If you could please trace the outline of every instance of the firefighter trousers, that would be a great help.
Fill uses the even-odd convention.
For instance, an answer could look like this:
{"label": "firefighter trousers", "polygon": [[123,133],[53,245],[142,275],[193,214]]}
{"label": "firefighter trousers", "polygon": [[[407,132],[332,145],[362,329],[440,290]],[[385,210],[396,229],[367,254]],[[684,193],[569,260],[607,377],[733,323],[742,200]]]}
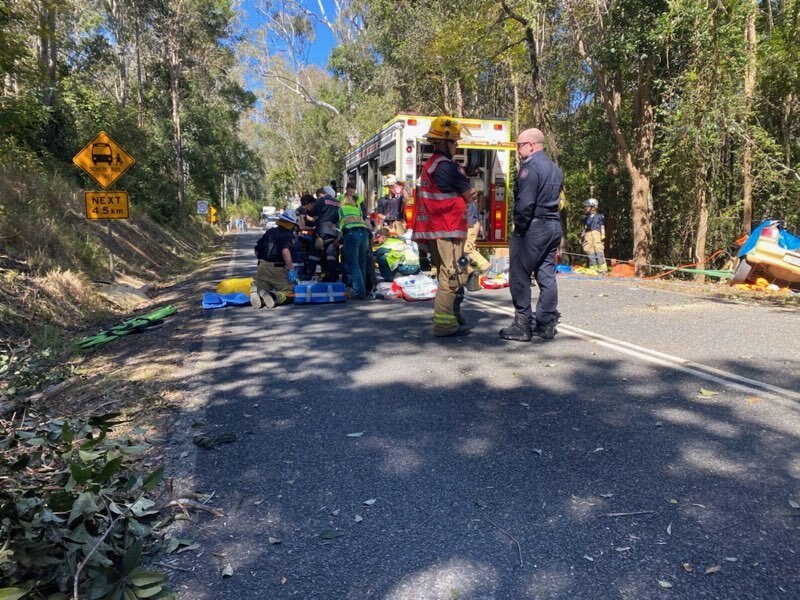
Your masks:
{"label": "firefighter trousers", "polygon": [[481,227],[479,220],[478,222],[469,227],[464,249],[471,262],[475,263],[475,268],[480,272],[484,272],[488,270],[490,266],[489,261],[478,251],[476,244]]}
{"label": "firefighter trousers", "polygon": [[446,238],[433,240],[429,244],[429,249],[431,256],[431,261],[437,270],[438,286],[434,303],[433,332],[434,336],[445,336],[454,334],[459,328],[454,306],[457,295],[462,294],[468,277],[466,269],[458,267],[458,260],[464,255],[465,239]]}

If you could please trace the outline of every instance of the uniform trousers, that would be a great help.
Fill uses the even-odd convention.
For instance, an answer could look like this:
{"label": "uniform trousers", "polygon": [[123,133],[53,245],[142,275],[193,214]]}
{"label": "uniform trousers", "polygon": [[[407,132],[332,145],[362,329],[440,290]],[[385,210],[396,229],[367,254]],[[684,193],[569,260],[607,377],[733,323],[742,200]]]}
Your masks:
{"label": "uniform trousers", "polygon": [[527,230],[519,233],[515,231],[510,240],[510,256],[509,281],[511,294],[516,313],[533,322],[534,315],[531,305],[531,274],[535,278],[540,290],[535,312],[536,323],[544,325],[554,321],[556,317],[558,300],[555,265],[556,257],[562,234],[560,220],[534,218]]}
{"label": "uniform trousers", "polygon": [[463,295],[463,289],[467,281],[468,275],[466,269],[459,268],[457,263],[464,253],[465,239],[446,238],[429,241],[428,247],[431,257],[431,261],[436,268],[437,272],[438,285],[434,303],[433,332],[435,336],[444,336],[454,334],[459,328],[454,305],[458,296]]}
{"label": "uniform trousers", "polygon": [[366,271],[369,249],[369,231],[364,227],[356,227],[344,230],[343,237],[344,250],[343,255],[343,264],[351,286],[356,297],[362,298],[366,296]]}
{"label": "uniform trousers", "polygon": [[259,260],[254,283],[259,292],[264,291],[274,292],[276,298],[276,304],[279,305],[284,303],[293,298],[293,294],[294,286],[288,281],[288,270],[284,267],[280,267],[266,261]]}
{"label": "uniform trousers", "polygon": [[604,246],[601,232],[594,230],[584,232],[582,246],[589,259],[590,266],[595,267],[601,271],[606,271],[607,267],[604,254]]}
{"label": "uniform trousers", "polygon": [[481,223],[478,221],[469,227],[465,245],[465,252],[473,263],[474,262],[478,271],[483,272],[489,269],[490,264],[484,256],[478,251],[476,243],[481,227]]}

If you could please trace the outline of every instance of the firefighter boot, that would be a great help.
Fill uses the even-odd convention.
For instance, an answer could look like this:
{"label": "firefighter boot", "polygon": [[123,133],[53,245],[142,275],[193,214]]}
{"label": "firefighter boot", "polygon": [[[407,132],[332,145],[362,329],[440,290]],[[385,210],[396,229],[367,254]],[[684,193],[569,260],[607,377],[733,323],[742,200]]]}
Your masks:
{"label": "firefighter boot", "polygon": [[556,319],[544,324],[537,322],[535,326],[532,330],[532,335],[538,337],[545,339],[553,339],[557,333],[556,326]]}
{"label": "firefighter boot", "polygon": [[462,313],[461,309],[461,305],[464,298],[464,293],[462,289],[458,294],[457,292],[454,302],[454,313],[456,317],[457,321],[460,326],[466,325],[466,320]]}
{"label": "firefighter boot", "polygon": [[516,314],[515,315],[513,323],[508,327],[502,329],[498,332],[500,337],[507,340],[529,342],[532,338],[532,334],[531,325],[528,319],[524,315]]}

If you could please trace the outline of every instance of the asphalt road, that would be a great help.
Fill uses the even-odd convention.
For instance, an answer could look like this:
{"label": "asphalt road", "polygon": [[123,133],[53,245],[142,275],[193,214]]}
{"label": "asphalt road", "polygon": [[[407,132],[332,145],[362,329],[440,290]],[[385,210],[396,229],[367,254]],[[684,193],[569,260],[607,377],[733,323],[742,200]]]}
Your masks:
{"label": "asphalt road", "polygon": [[[800,319],[796,310],[712,301],[626,282],[567,276],[559,280],[563,325],[555,341],[524,344],[501,341],[496,331],[510,320],[508,291],[482,291],[469,297],[465,312],[475,331],[466,338],[436,340],[429,335],[432,302],[379,301],[255,311],[248,306],[207,312],[204,334],[194,345],[186,383],[191,399],[175,429],[173,444],[180,486],[214,495],[210,503],[226,512],[223,518],[200,514],[177,535],[200,546],[175,556],[172,585],[182,600],[253,599],[425,599],[800,598],[800,511],[789,502],[800,502]],[[255,233],[237,236],[238,251],[221,265],[214,278],[251,275]],[[189,441],[196,432],[235,434],[235,441],[210,450],[198,449]],[[234,575],[222,577],[227,564]]]}

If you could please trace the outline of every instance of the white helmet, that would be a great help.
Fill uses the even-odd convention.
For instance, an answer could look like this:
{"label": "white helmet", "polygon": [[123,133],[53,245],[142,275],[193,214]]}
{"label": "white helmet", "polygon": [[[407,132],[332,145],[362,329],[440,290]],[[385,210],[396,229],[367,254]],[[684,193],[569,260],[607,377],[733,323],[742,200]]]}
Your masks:
{"label": "white helmet", "polygon": [[384,185],[387,186],[391,186],[397,184],[398,182],[396,175],[392,174],[385,176],[385,181]]}
{"label": "white helmet", "polygon": [[597,199],[594,198],[590,198],[583,202],[583,206],[586,207],[598,208],[599,204]]}

